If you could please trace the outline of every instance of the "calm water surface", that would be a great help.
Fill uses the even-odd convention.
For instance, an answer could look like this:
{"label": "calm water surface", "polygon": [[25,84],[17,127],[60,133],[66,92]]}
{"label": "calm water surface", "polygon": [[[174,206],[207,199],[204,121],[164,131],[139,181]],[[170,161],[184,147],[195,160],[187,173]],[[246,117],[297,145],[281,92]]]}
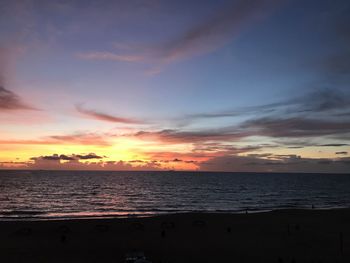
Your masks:
{"label": "calm water surface", "polygon": [[317,208],[327,208],[350,207],[350,175],[320,174],[289,174],[207,173],[185,172],[118,172],[44,171],[0,171],[0,219],[34,219],[88,217],[142,216],[156,214],[197,211],[226,212],[261,211],[290,208],[309,208],[313,205]]}

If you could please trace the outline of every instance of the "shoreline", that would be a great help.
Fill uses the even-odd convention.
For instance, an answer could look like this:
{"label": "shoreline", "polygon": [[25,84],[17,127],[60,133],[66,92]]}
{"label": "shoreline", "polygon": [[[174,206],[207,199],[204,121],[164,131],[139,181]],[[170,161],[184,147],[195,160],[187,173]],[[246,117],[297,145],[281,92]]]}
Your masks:
{"label": "shoreline", "polygon": [[165,216],[177,215],[198,214],[208,214],[219,215],[224,214],[228,215],[251,214],[256,214],[289,211],[322,211],[345,210],[350,210],[350,207],[337,207],[325,208],[327,207],[309,208],[298,207],[294,208],[265,209],[260,210],[256,209],[246,209],[236,210],[228,211],[230,210],[214,211],[201,210],[193,211],[185,211],[167,212],[161,213],[157,212],[155,213],[151,212],[147,214],[148,213],[131,214],[133,213],[125,214],[114,214],[94,215],[70,216],[72,217],[66,216],[29,217],[22,216],[16,217],[0,217],[0,222],[29,221],[59,221],[82,220],[89,220],[120,219],[147,218],[151,218]]}
{"label": "shoreline", "polygon": [[125,254],[134,250],[144,252],[147,258],[154,262],[235,262],[294,262],[341,262],[350,262],[350,209],[345,208],[337,209],[293,209],[275,210],[270,212],[233,214],[229,213],[189,213],[161,215],[151,217],[133,218],[49,220],[43,221],[0,221],[0,262],[124,262]]}

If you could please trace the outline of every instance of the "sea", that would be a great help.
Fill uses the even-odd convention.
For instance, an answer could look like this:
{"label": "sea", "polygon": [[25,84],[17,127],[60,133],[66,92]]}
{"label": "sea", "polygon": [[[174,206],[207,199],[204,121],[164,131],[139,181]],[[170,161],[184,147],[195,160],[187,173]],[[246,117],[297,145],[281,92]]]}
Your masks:
{"label": "sea", "polygon": [[160,172],[120,171],[13,171],[0,170],[0,220],[40,220],[86,218],[141,217],[163,214],[197,212],[238,213],[249,213],[283,209],[319,209],[346,208],[350,207],[350,174],[305,174],[249,173],[193,172],[164,171]]}

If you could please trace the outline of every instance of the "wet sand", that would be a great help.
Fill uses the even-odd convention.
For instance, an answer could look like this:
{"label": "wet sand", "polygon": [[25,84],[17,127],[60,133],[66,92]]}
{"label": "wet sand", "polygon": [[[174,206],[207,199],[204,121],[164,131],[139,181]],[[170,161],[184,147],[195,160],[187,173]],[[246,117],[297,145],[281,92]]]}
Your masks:
{"label": "wet sand", "polygon": [[350,209],[339,209],[337,210],[286,210],[252,214],[226,214],[194,213],[158,216],[147,218],[113,219],[90,219],[46,221],[16,221],[0,222],[0,262],[124,262],[125,254],[132,250],[142,250],[148,259],[155,263],[176,262],[180,263],[191,262],[264,262],[350,262]]}

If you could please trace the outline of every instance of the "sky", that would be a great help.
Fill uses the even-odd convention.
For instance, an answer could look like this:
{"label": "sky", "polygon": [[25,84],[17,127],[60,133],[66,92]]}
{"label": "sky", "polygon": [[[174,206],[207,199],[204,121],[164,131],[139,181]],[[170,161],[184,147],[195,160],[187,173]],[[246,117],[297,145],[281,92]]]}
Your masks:
{"label": "sky", "polygon": [[350,4],[348,0],[247,0],[187,1],[155,0],[76,1],[2,0],[0,8],[0,169],[68,169],[91,170],[187,170],[245,172],[309,172],[348,173],[350,166]]}

